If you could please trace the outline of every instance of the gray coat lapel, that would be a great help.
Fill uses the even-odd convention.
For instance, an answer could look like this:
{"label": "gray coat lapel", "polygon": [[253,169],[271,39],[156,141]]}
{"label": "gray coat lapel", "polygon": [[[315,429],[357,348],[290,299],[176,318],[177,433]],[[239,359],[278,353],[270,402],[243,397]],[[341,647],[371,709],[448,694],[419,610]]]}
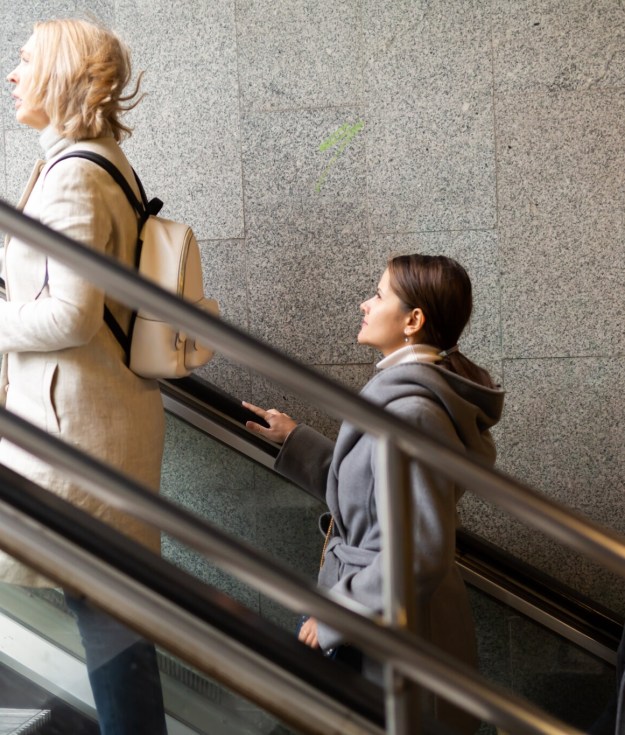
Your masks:
{"label": "gray coat lapel", "polygon": [[362,432],[351,425],[347,423],[342,423],[335,446],[332,463],[330,468],[326,490],[326,501],[330,512],[341,536],[345,537],[345,529],[339,508],[338,499],[338,473],[341,463],[350,451],[352,451],[359,440],[363,436]]}

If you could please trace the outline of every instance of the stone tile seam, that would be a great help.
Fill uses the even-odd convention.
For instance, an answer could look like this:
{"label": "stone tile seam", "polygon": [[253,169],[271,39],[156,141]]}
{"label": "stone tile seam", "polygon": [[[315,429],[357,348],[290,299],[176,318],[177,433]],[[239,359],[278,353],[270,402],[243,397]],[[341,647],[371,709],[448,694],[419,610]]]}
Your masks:
{"label": "stone tile seam", "polygon": [[237,95],[238,113],[238,124],[240,133],[238,141],[238,150],[240,166],[240,170],[242,230],[244,238],[237,238],[242,244],[243,249],[244,271],[243,277],[245,288],[245,323],[247,330],[251,328],[252,323],[250,280],[247,235],[248,231],[246,219],[247,207],[246,182],[243,148],[243,134],[244,112],[242,93],[242,86],[240,62],[240,41],[239,4],[234,1],[232,10],[233,14],[236,58]]}
{"label": "stone tile seam", "polygon": [[265,115],[295,112],[301,112],[335,110],[341,110],[350,109],[356,107],[362,107],[369,109],[369,102],[358,101],[357,100],[339,104],[316,106],[287,107],[281,108],[267,108],[255,109],[251,107],[242,110],[243,116],[253,114],[261,114]]}
{"label": "stone tile seam", "polygon": [[[496,106],[496,95],[497,83],[496,76],[494,27],[492,7],[491,5],[490,20],[490,45],[492,118],[494,171],[495,221],[494,229],[498,234],[500,228],[499,167],[500,163],[498,153],[498,124]],[[496,259],[499,275],[497,279],[498,307],[497,322],[498,334],[499,354],[504,355],[504,328],[503,319],[504,307],[503,303],[502,252],[500,237],[497,237],[496,248]],[[502,363],[502,379],[505,384],[505,377]]]}
{"label": "stone tile seam", "polygon": [[246,245],[247,236],[242,237],[212,237],[197,239],[198,245],[205,244],[209,244],[212,242],[220,243],[225,242],[231,242],[242,245]]}
{"label": "stone tile seam", "polygon": [[449,233],[480,232],[498,232],[498,227],[474,227],[472,228],[465,228],[421,229],[396,230],[378,229],[373,229],[371,233],[373,235],[411,235],[426,234]]}
{"label": "stone tile seam", "polygon": [[549,360],[558,360],[562,361],[567,360],[583,360],[606,359],[617,360],[625,358],[625,353],[616,353],[613,352],[604,354],[598,353],[574,355],[543,355],[529,356],[507,357],[501,357],[502,362],[519,362],[526,361]]}

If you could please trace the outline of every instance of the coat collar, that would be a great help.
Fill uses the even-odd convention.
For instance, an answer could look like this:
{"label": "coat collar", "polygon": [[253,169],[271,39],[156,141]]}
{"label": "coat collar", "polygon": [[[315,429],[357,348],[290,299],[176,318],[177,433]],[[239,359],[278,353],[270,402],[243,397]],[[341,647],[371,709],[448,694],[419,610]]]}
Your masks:
{"label": "coat collar", "polygon": [[65,138],[53,127],[50,125],[40,133],[39,142],[45,157],[46,161],[49,161],[77,142],[76,140]]}
{"label": "coat collar", "polygon": [[22,211],[37,181],[42,170],[46,163],[44,160],[38,159],[33,168],[25,188],[17,204],[17,209]]}
{"label": "coat collar", "polygon": [[[27,183],[16,206],[19,211],[23,210],[33,189],[46,162],[40,159],[36,161]],[[12,237],[7,233],[4,240],[4,246],[7,247]]]}

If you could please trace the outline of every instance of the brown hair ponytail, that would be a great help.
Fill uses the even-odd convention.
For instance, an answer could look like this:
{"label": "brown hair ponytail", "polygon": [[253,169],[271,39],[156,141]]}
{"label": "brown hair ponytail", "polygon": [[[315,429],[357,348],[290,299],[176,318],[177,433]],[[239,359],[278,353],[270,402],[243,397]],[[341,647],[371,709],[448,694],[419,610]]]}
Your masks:
{"label": "brown hair ponytail", "polygon": [[[387,264],[391,287],[408,310],[420,308],[426,318],[420,334],[423,342],[438,348],[442,351],[449,350],[456,345],[472,313],[472,285],[466,270],[456,261],[448,257],[414,254],[398,256],[390,259]],[[488,372],[474,363],[458,350],[444,356],[439,364],[450,371],[486,387],[495,388],[494,384]]]}

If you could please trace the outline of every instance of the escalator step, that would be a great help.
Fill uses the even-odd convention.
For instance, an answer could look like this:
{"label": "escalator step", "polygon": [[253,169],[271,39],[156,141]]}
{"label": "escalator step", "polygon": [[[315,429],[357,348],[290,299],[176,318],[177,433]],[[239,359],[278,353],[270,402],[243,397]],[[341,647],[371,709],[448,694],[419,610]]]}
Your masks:
{"label": "escalator step", "polygon": [[30,735],[41,731],[43,727],[50,719],[50,710],[22,709],[4,709],[0,708],[0,735]]}

